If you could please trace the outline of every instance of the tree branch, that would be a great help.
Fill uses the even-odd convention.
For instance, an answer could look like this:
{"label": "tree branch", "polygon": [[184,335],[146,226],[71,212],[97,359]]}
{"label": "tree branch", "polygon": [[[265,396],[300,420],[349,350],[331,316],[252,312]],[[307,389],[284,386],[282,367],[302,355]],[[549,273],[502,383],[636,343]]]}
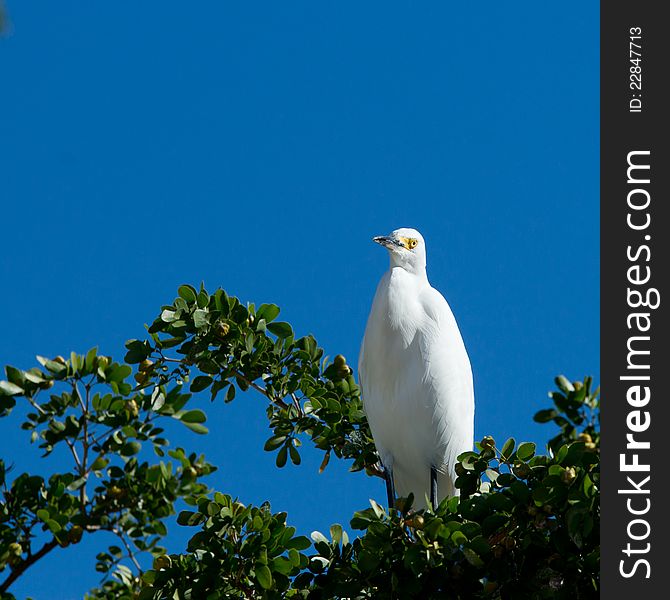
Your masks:
{"label": "tree branch", "polygon": [[4,594],[16,579],[22,575],[27,569],[57,546],[59,544],[55,538],[49,542],[45,543],[43,547],[37,552],[28,556],[25,560],[20,563],[13,568],[10,574],[0,586],[0,594]]}
{"label": "tree branch", "polygon": [[78,454],[74,445],[69,439],[65,438],[64,437],[64,441],[65,441],[73,456],[76,463],[78,469],[81,471],[81,468],[82,464],[79,458]]}
{"label": "tree branch", "polygon": [[83,456],[79,474],[86,479],[80,490],[80,500],[82,513],[86,514],[87,489],[87,484],[89,440],[88,425],[90,402],[90,387],[88,384],[84,386],[86,392],[85,402],[80,398],[83,414],[83,438],[82,442],[83,452]]}
{"label": "tree branch", "polygon": [[34,400],[34,398],[29,395],[24,396],[34,408],[43,415],[46,414],[42,407]]}
{"label": "tree branch", "polygon": [[288,409],[288,405],[281,399],[272,397],[266,390],[249,379],[240,372],[234,369],[233,368],[232,372],[235,376],[239,378],[252,388],[265,396],[273,403],[283,409]]}
{"label": "tree branch", "polygon": [[128,552],[128,556],[135,566],[141,575],[143,571],[139,563],[136,558],[134,553],[128,542],[123,534],[123,532],[115,528],[114,532],[120,539]]}
{"label": "tree branch", "polygon": [[302,408],[298,399],[294,393],[290,394],[293,400],[294,405],[297,411],[299,416],[304,416],[304,413]]}
{"label": "tree branch", "polygon": [[[281,399],[272,397],[266,390],[248,378],[236,369],[233,369],[231,373],[243,381],[250,387],[267,397],[271,402],[283,409],[287,409],[289,405],[282,400]],[[167,362],[171,362],[183,364],[183,360],[166,357],[160,352],[161,359]]]}

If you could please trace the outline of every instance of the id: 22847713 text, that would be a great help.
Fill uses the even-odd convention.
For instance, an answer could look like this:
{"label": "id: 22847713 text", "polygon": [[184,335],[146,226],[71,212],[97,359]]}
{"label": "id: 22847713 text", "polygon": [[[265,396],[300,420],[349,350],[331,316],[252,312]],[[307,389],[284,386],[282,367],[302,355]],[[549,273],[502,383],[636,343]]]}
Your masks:
{"label": "id: 22847713 text", "polygon": [[631,91],[631,96],[629,102],[629,112],[636,113],[642,112],[642,29],[639,27],[631,27],[629,31],[629,59],[630,63],[629,72],[629,87]]}

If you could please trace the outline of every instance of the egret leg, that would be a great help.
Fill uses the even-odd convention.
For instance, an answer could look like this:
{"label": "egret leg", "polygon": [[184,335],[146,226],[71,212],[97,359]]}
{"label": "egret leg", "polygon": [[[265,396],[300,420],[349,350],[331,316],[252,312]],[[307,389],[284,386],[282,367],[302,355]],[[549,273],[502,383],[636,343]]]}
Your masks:
{"label": "egret leg", "polygon": [[431,466],[430,473],[430,500],[433,510],[437,510],[437,469],[433,466]]}
{"label": "egret leg", "polygon": [[392,469],[384,466],[384,476],[386,485],[387,499],[389,509],[394,508],[395,498],[395,489]]}

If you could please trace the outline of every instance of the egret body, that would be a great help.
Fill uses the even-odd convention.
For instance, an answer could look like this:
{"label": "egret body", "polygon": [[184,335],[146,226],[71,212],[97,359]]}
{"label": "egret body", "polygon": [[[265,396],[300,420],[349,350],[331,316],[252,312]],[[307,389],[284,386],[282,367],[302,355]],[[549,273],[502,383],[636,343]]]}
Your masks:
{"label": "egret body", "polygon": [[426,248],[421,234],[413,229],[402,228],[373,240],[389,250],[390,267],[379,282],[366,327],[359,360],[359,372],[364,407],[379,456],[385,469],[390,504],[393,500],[393,485],[399,497],[414,493],[415,507],[425,507],[425,497],[429,497],[434,506],[444,497],[456,494],[454,469],[458,454],[473,448],[474,398],[471,365],[458,327],[449,305],[441,294],[429,284],[426,272]]}

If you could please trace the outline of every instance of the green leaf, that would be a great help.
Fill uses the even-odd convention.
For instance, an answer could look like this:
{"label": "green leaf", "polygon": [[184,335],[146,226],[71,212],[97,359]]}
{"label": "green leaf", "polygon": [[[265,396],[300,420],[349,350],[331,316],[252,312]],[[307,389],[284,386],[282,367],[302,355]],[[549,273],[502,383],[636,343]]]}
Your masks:
{"label": "green leaf", "polygon": [[180,420],[185,423],[204,423],[206,420],[206,414],[202,410],[198,409],[192,409],[181,414],[179,417]]}
{"label": "green leaf", "polygon": [[285,444],[279,451],[277,454],[276,459],[276,466],[280,468],[284,467],[287,461],[287,447]]}
{"label": "green leaf", "polygon": [[184,341],[184,337],[178,337],[172,337],[166,338],[161,340],[160,345],[161,348],[166,349],[174,347],[180,344]]}
{"label": "green leaf", "polygon": [[161,320],[167,323],[169,323],[173,322],[177,320],[176,312],[172,310],[168,309],[164,309],[161,314],[160,316]]}
{"label": "green leaf", "polygon": [[258,309],[256,314],[257,320],[264,319],[268,323],[272,322],[279,314],[280,310],[278,306],[274,304],[262,304]]}
{"label": "green leaf", "polygon": [[509,438],[503,445],[501,452],[502,455],[505,460],[508,460],[511,456],[514,450],[515,442],[514,438]]}
{"label": "green leaf", "polygon": [[211,374],[213,375],[217,374],[221,371],[221,367],[213,360],[209,359],[204,359],[198,363],[199,369],[205,373]]}
{"label": "green leaf", "polygon": [[359,530],[363,530],[367,529],[371,521],[370,517],[366,513],[365,511],[356,511],[350,521],[351,528]]}
{"label": "green leaf", "polygon": [[25,381],[25,379],[23,371],[9,365],[5,365],[5,369],[8,381],[17,385],[22,386]]}
{"label": "green leaf", "polygon": [[160,411],[165,404],[166,399],[165,396],[161,390],[160,387],[156,386],[153,391],[151,397],[151,410],[156,412]]}
{"label": "green leaf", "polygon": [[555,383],[563,392],[568,393],[574,391],[574,387],[570,381],[563,375],[559,375],[559,376],[555,378]]}
{"label": "green leaf", "polygon": [[136,441],[129,441],[124,444],[121,449],[120,452],[122,456],[131,456],[138,453],[141,448],[141,444]]}
{"label": "green leaf", "polygon": [[455,530],[451,536],[451,540],[457,545],[461,545],[467,542],[468,540],[467,536],[466,536],[459,530]]}
{"label": "green leaf", "polygon": [[541,423],[545,423],[550,421],[558,415],[557,411],[553,409],[546,409],[538,411],[533,418],[535,422]]}
{"label": "green leaf", "polygon": [[311,545],[310,540],[305,536],[299,536],[290,539],[286,544],[287,549],[294,549],[300,551],[308,549]]}
{"label": "green leaf", "polygon": [[473,460],[478,459],[478,454],[472,451],[467,451],[458,455],[457,460],[463,464],[471,464]]}
{"label": "green leaf", "polygon": [[299,567],[300,565],[300,554],[296,549],[292,548],[288,550],[288,557],[294,567]]}
{"label": "green leaf", "polygon": [[320,542],[328,544],[330,542],[329,541],[321,532],[317,531],[313,531],[310,535],[310,536],[314,543],[318,543]]}
{"label": "green leaf", "polygon": [[208,306],[209,302],[209,296],[205,290],[203,288],[198,294],[197,299],[197,303],[199,308],[205,308]]}
{"label": "green leaf", "polygon": [[60,433],[64,431],[66,427],[64,423],[55,419],[54,419],[50,421],[49,426],[51,430],[57,433]]}
{"label": "green leaf", "polygon": [[463,550],[464,555],[468,562],[475,567],[484,567],[484,561],[479,557],[475,551],[470,548],[465,547]]}
{"label": "green leaf", "polygon": [[87,353],[85,357],[85,367],[88,372],[92,371],[95,359],[97,355],[97,347],[92,347]]}
{"label": "green leaf", "polygon": [[568,510],[565,517],[567,523],[569,536],[578,548],[582,547],[584,534],[589,535],[587,534],[591,531],[593,520],[584,508],[574,507]]}
{"label": "green leaf", "polygon": [[193,316],[194,320],[194,324],[197,329],[201,329],[205,327],[208,323],[208,312],[203,309],[196,309]]}
{"label": "green leaf", "polygon": [[25,379],[33,383],[39,384],[43,383],[47,381],[42,374],[37,374],[33,372],[27,371],[22,373]]}
{"label": "green leaf", "polygon": [[120,383],[132,373],[132,368],[127,365],[115,365],[112,369],[107,375],[107,381],[112,382]]}
{"label": "green leaf", "polygon": [[510,485],[512,482],[516,480],[516,477],[510,473],[502,473],[497,477],[496,482],[498,485],[502,487]]}
{"label": "green leaf", "polygon": [[520,460],[525,461],[530,459],[535,453],[536,445],[532,442],[525,442],[520,444],[517,450],[517,456]]}
{"label": "green leaf", "polygon": [[40,509],[36,511],[36,515],[41,521],[46,522],[50,519],[50,514],[48,510],[44,509]]}
{"label": "green leaf", "polygon": [[486,470],[485,468],[485,473],[489,480],[493,482],[495,482],[498,477],[499,477],[500,473],[494,469],[488,468]]}
{"label": "green leaf", "polygon": [[8,381],[2,380],[0,383],[0,392],[6,395],[11,396],[21,394],[25,391],[17,385]]}
{"label": "green leaf", "polygon": [[271,572],[267,565],[256,564],[255,571],[256,577],[260,585],[265,589],[271,589],[273,585],[273,580]]}
{"label": "green leaf", "polygon": [[289,575],[293,569],[293,565],[290,559],[284,556],[280,556],[273,559],[272,562],[273,570],[284,575]]}
{"label": "green leaf", "polygon": [[289,337],[293,335],[293,331],[289,323],[283,322],[273,322],[267,324],[267,329],[279,338],[284,339]]}
{"label": "green leaf", "polygon": [[482,533],[487,536],[491,535],[491,534],[499,529],[509,521],[509,517],[503,514],[492,514],[485,518],[482,523]]}
{"label": "green leaf", "polygon": [[480,556],[488,554],[491,551],[491,547],[487,540],[481,535],[477,535],[472,539],[468,545],[473,550]]}
{"label": "green leaf", "polygon": [[196,289],[189,285],[185,284],[178,287],[178,295],[185,300],[189,304],[195,303],[197,299],[197,294]]}
{"label": "green leaf", "polygon": [[341,524],[333,524],[330,528],[331,539],[335,542],[339,544],[342,539],[343,531]]}
{"label": "green leaf", "polygon": [[373,499],[369,499],[369,502],[375,514],[378,519],[382,519],[385,513],[385,510]]}
{"label": "green leaf", "polygon": [[59,362],[54,361],[38,355],[36,357],[38,361],[43,366],[52,373],[57,374],[66,369],[66,366]]}
{"label": "green leaf", "polygon": [[140,577],[142,582],[150,585],[153,584],[156,579],[157,575],[156,571],[152,570],[151,570],[143,572]]}
{"label": "green leaf", "polygon": [[177,524],[184,526],[191,526],[196,525],[206,518],[205,516],[197,512],[186,510],[180,512],[177,518]]}
{"label": "green leaf", "polygon": [[127,341],[125,345],[128,350],[124,359],[128,364],[136,364],[141,362],[147,358],[151,354],[151,349],[148,343],[133,339]]}
{"label": "green leaf", "polygon": [[198,434],[206,434],[209,432],[208,428],[203,425],[199,423],[185,422],[182,421],[184,425],[194,432]]}
{"label": "green leaf", "polygon": [[289,452],[291,460],[294,465],[299,465],[301,462],[301,458],[299,453],[295,447],[291,444],[290,446],[289,444]]}
{"label": "green leaf", "polygon": [[91,470],[96,471],[98,471],[104,468],[110,462],[109,459],[99,455],[91,465]]}
{"label": "green leaf", "polygon": [[87,476],[83,476],[76,479],[70,483],[66,488],[70,491],[75,491],[79,489],[85,484],[87,480]]}
{"label": "green leaf", "polygon": [[194,379],[190,386],[190,391],[196,393],[201,391],[205,389],[211,385],[213,381],[213,378],[209,376],[201,376],[194,377]]}
{"label": "green leaf", "polygon": [[270,438],[265,442],[264,449],[266,451],[270,451],[274,450],[283,444],[286,439],[287,435],[281,435],[279,436],[274,436]]}
{"label": "green leaf", "polygon": [[566,451],[561,460],[559,460],[559,456],[557,456],[557,461],[566,466],[570,466],[578,464],[579,461],[584,453],[585,449],[585,443],[580,441],[576,441],[569,444]]}
{"label": "green leaf", "polygon": [[56,521],[52,519],[49,519],[46,523],[47,526],[51,532],[55,534],[61,531],[62,528],[60,524]]}

